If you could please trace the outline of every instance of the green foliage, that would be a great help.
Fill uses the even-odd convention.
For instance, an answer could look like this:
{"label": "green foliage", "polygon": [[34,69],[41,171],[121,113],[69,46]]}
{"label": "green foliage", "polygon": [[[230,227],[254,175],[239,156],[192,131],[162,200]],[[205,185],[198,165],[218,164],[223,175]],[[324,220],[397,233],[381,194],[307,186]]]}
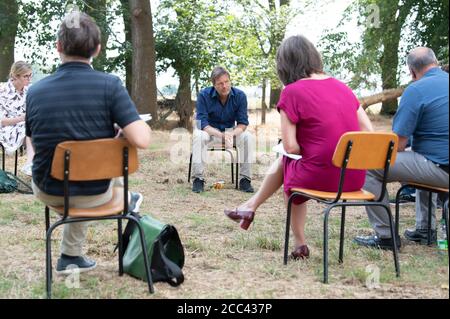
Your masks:
{"label": "green foliage", "polygon": [[264,72],[266,67],[264,62],[266,59],[263,55],[258,44],[257,39],[252,32],[243,22],[240,18],[234,15],[230,15],[226,17],[226,23],[224,30],[228,39],[228,44],[223,63],[231,73],[234,86],[235,85],[258,85],[261,81],[260,75]]}
{"label": "green foliage", "polygon": [[277,49],[284,37],[287,25],[300,13],[289,6],[289,1],[279,1],[278,6],[275,0],[262,1],[256,0],[240,0],[241,11],[245,13],[240,17],[235,19],[234,38],[234,45],[230,49],[230,55],[234,56],[233,61],[232,68],[242,69],[246,72],[240,72],[238,79],[249,85],[261,84],[262,79],[269,79],[272,84],[279,83],[275,66],[275,57]]}
{"label": "green foliage", "polygon": [[175,69],[177,75],[192,75],[197,85],[207,82],[212,69],[218,62],[223,60],[227,39],[223,37],[222,32],[225,20],[226,6],[221,2],[217,1],[197,0],[193,1],[187,0],[162,0],[155,16],[155,40],[157,67],[158,72],[166,71],[170,66]]}
{"label": "green foliage", "polygon": [[[399,85],[399,66],[405,63],[406,55],[413,47],[420,46],[432,47],[441,61],[448,61],[448,0],[359,0],[352,3],[345,11],[341,21],[335,29],[326,31],[320,42],[319,48],[322,52],[325,65],[327,70],[346,80],[353,89],[373,89],[379,81],[379,76],[382,76],[383,88],[391,88]],[[356,28],[361,34],[361,42],[350,42],[345,27],[356,24]],[[379,16],[373,13],[378,10]]]}
{"label": "green foliage", "polygon": [[39,65],[41,69],[47,72],[53,72],[59,61],[57,57],[50,59],[48,52],[54,52],[57,32],[60,22],[67,13],[73,10],[77,10],[86,12],[94,18],[102,31],[102,37],[108,40],[106,48],[101,49],[106,53],[106,51],[117,51],[119,55],[108,59],[104,56],[94,61],[94,66],[98,69],[105,70],[109,72],[122,68],[129,45],[122,40],[118,38],[113,30],[122,14],[122,8],[119,1],[115,0],[104,0],[100,1],[84,0],[63,1],[57,0],[48,0],[44,1],[36,0],[20,0],[18,42],[28,48],[30,53],[25,53],[26,59],[34,64]]}
{"label": "green foliage", "polygon": [[416,35],[412,34],[408,40],[409,43],[417,43],[419,40],[419,44],[427,46],[433,49],[435,52],[439,61],[444,64],[448,64],[449,60],[448,46],[449,44],[449,0],[428,0],[426,1],[419,1],[417,8],[417,17],[411,21],[411,29],[416,30]]}

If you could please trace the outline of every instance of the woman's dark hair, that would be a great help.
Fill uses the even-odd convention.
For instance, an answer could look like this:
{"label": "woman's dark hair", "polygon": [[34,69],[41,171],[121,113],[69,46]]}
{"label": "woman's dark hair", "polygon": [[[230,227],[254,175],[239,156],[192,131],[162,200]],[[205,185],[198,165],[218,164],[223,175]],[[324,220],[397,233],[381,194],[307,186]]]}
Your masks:
{"label": "woman's dark hair", "polygon": [[89,15],[74,10],[65,17],[60,26],[57,36],[62,48],[64,54],[70,56],[74,56],[86,58],[91,58],[94,54],[101,40],[101,35],[99,27]]}
{"label": "woman's dark hair", "polygon": [[323,73],[323,63],[320,54],[311,42],[303,36],[298,35],[287,38],[283,41],[277,51],[276,57],[277,71],[279,77],[283,84],[285,85],[296,82],[298,80],[309,77],[314,73]]}

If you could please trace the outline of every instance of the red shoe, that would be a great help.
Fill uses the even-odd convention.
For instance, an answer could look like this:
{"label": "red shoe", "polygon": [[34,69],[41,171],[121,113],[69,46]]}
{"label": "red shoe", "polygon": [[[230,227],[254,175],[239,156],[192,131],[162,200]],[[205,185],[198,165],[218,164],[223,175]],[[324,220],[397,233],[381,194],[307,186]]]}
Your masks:
{"label": "red shoe", "polygon": [[240,222],[240,227],[245,230],[247,230],[252,222],[254,218],[254,212],[252,211],[240,211],[236,209],[236,210],[229,211],[231,210],[224,210],[225,215],[235,222]]}
{"label": "red shoe", "polygon": [[291,254],[291,258],[295,260],[301,259],[305,259],[309,258],[310,254],[310,253],[309,249],[307,245],[300,245],[302,246],[298,246]]}

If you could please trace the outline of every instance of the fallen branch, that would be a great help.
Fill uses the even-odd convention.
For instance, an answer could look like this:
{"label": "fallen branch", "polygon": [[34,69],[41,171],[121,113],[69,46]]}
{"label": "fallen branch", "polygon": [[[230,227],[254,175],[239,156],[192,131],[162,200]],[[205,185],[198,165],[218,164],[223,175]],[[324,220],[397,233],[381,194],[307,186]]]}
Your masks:
{"label": "fallen branch", "polygon": [[359,100],[361,106],[365,109],[369,106],[375,104],[379,103],[396,99],[402,95],[405,88],[404,86],[398,88],[385,90],[379,93],[365,97],[361,97],[357,99]]}

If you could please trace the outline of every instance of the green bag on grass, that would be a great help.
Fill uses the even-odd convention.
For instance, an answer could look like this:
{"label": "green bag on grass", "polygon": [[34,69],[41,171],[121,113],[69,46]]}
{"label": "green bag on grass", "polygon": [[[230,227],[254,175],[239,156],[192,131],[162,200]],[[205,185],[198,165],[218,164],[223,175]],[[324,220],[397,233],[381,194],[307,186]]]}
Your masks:
{"label": "green bag on grass", "polygon": [[[143,229],[148,252],[147,258],[150,263],[152,278],[153,282],[163,281],[168,283],[172,286],[177,286],[184,282],[184,276],[182,272],[182,268],[184,264],[184,250],[177,231],[175,227],[171,225],[165,224],[147,215],[141,216],[136,213],[130,213],[134,216],[139,219],[139,222]],[[140,241],[139,230],[133,222],[128,221],[123,236],[123,243],[124,251],[123,262],[124,272],[132,276],[143,280],[147,280],[143,254]]]}
{"label": "green bag on grass", "polygon": [[18,177],[8,172],[4,171],[0,168],[0,193],[11,193],[15,191],[16,191],[23,194],[32,194],[33,192],[31,186],[22,180]]}
{"label": "green bag on grass", "polygon": [[17,188],[18,186],[16,180],[8,176],[8,174],[4,171],[0,169],[0,193],[9,193],[14,192]]}

